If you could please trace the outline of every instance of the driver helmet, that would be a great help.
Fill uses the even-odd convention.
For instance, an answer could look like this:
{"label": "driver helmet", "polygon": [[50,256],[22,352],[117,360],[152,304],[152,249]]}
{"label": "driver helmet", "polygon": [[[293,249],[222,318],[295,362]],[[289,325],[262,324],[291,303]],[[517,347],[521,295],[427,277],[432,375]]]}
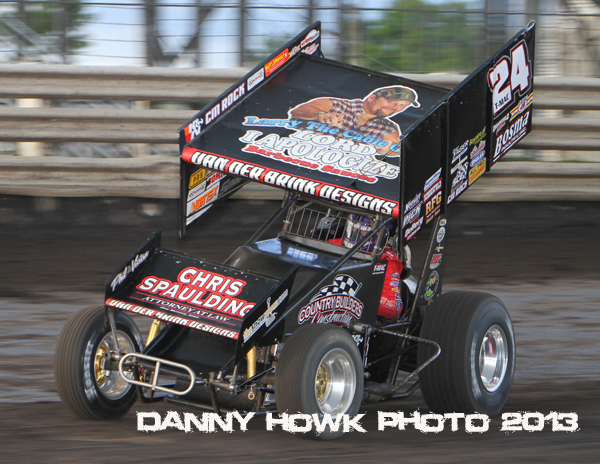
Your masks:
{"label": "driver helmet", "polygon": [[[374,221],[367,217],[354,214],[351,214],[347,219],[342,240],[343,245],[349,248],[351,248],[373,229]],[[373,250],[377,241],[377,235],[375,235],[367,242],[365,244],[359,251],[367,253],[371,253]]]}

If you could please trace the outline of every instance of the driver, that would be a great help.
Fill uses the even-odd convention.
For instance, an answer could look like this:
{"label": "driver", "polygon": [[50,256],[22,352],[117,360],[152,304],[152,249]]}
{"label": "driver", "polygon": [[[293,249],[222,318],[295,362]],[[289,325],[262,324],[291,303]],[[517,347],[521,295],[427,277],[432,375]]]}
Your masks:
{"label": "driver", "polygon": [[[379,305],[378,315],[388,319],[395,319],[401,314],[403,307],[403,303],[401,298],[400,283],[403,265],[399,257],[392,251],[390,247],[386,247],[381,257],[382,260],[387,261],[384,283]],[[345,230],[340,243],[350,249],[363,237],[373,229],[374,221],[368,217],[351,214],[347,220]],[[375,247],[378,236],[374,236],[359,250],[362,252],[371,253]],[[389,235],[392,228],[386,232]]]}

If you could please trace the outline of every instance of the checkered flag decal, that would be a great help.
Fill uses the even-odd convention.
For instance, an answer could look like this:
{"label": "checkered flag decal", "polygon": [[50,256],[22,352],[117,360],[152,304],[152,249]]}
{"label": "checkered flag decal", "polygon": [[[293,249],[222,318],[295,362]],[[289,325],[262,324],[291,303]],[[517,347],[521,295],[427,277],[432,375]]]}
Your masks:
{"label": "checkered flag decal", "polygon": [[362,284],[360,284],[350,276],[346,275],[339,275],[334,278],[333,284],[322,287],[320,291],[311,299],[311,302],[319,298],[335,295],[345,294],[350,296],[354,296],[362,286]]}

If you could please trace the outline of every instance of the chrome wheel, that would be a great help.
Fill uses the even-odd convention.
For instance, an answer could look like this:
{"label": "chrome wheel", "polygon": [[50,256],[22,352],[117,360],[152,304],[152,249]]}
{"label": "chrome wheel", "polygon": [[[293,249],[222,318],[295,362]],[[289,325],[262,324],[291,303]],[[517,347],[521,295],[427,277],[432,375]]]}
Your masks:
{"label": "chrome wheel", "polygon": [[[120,354],[125,354],[135,352],[134,344],[127,334],[117,329],[117,336],[119,345],[118,350],[115,344],[113,334],[109,331],[101,340],[96,351],[95,360],[96,383],[101,393],[106,397],[112,400],[120,399],[128,392],[131,387],[120,375],[118,370],[111,370],[107,368],[110,361],[111,353],[118,353],[120,348]],[[133,373],[130,377],[133,378]]]}
{"label": "chrome wheel", "polygon": [[318,405],[322,413],[331,414],[343,414],[348,411],[355,397],[356,385],[356,371],[352,360],[349,354],[344,349],[336,348],[325,354],[320,363],[315,376],[315,392]]}
{"label": "chrome wheel", "polygon": [[494,392],[499,388],[507,372],[508,358],[508,345],[506,336],[502,328],[498,325],[494,325],[488,329],[483,337],[479,354],[479,369],[481,381],[485,389],[489,392]]}

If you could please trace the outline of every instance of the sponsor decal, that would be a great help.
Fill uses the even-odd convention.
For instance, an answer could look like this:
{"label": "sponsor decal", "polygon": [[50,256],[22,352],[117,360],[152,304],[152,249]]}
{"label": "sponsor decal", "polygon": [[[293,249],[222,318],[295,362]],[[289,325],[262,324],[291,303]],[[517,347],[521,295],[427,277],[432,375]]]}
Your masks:
{"label": "sponsor decal", "polygon": [[473,184],[485,171],[486,165],[486,160],[482,159],[478,164],[469,171],[469,185]]}
{"label": "sponsor decal", "polygon": [[164,313],[156,310],[152,310],[136,305],[113,299],[106,300],[106,305],[131,312],[137,314],[154,318],[168,323],[172,323],[221,336],[232,339],[238,339],[238,332],[233,331],[201,322]]}
{"label": "sponsor decal", "polygon": [[312,29],[301,43],[301,47],[304,47],[313,42],[319,37],[320,33],[321,32],[315,29]]}
{"label": "sponsor decal", "polygon": [[519,101],[519,103],[515,108],[510,111],[510,121],[511,121],[517,117],[525,111],[532,104],[533,100],[533,92],[523,99]]}
{"label": "sponsor decal", "polygon": [[[338,141],[332,146],[331,137],[327,137],[321,140],[313,140],[316,144],[331,145],[334,149],[347,151],[364,155],[375,155],[377,152],[377,148],[385,148],[390,144],[381,137],[359,132],[355,130],[347,130],[316,121],[300,120],[291,118],[289,119],[277,119],[261,118],[254,116],[246,116],[243,125],[247,126],[266,127],[284,127],[291,130],[311,132],[320,135],[334,136]],[[400,144],[391,144],[385,155],[391,158],[400,156]],[[302,137],[306,137],[310,138],[310,134],[306,133],[296,138],[303,141]]]}
{"label": "sponsor decal", "polygon": [[363,311],[364,305],[355,295],[363,285],[350,276],[342,274],[335,277],[332,284],[324,287],[315,295],[311,299],[310,303],[302,308],[298,314],[298,324],[302,324],[308,322],[312,324],[317,323],[324,323],[340,325],[346,325],[354,319],[360,319]]}
{"label": "sponsor decal", "polygon": [[214,173],[203,182],[199,185],[188,192],[188,196],[187,200],[188,202],[199,196],[201,194],[208,188],[216,182],[220,181],[224,176],[222,173]]}
{"label": "sponsor decal", "polygon": [[231,92],[225,97],[221,100],[220,105],[221,113],[225,112],[228,109],[235,103],[243,97],[246,93],[246,83],[244,82]]}
{"label": "sponsor decal", "polygon": [[421,203],[421,193],[417,193],[417,195],[405,205],[404,211],[409,211]]}
{"label": "sponsor decal", "polygon": [[281,67],[285,63],[290,59],[288,48],[286,49],[270,61],[264,65],[265,74],[267,77]]}
{"label": "sponsor decal", "polygon": [[[301,168],[323,172],[336,177],[344,177],[372,184],[376,183],[380,178],[389,179],[397,179],[400,171],[398,160],[389,161],[400,156],[401,146],[399,142],[400,127],[387,116],[379,121],[370,121],[356,128],[349,117],[359,110],[358,99],[350,100],[323,96],[301,103],[289,109],[287,119],[263,118],[256,116],[245,116],[243,125],[257,129],[248,129],[239,140],[245,145],[240,149],[244,152],[269,158]],[[400,86],[375,88],[365,99],[375,98],[376,92],[408,92],[412,101],[411,106],[419,107],[416,91]],[[332,106],[331,117],[319,116],[326,112],[314,110],[315,101],[328,100]],[[307,36],[305,43],[316,42],[311,45],[317,46],[318,30]],[[292,132],[287,136],[278,131],[274,133],[266,129],[272,127],[288,129]]]}
{"label": "sponsor decal", "polygon": [[208,211],[212,206],[212,204],[210,204],[210,205],[193,214],[190,216],[186,217],[186,225],[188,225],[195,221],[197,219]]}
{"label": "sponsor decal", "polygon": [[415,235],[420,229],[422,227],[424,218],[422,216],[421,218],[413,223],[405,232],[405,237],[406,239],[410,239],[414,237]]}
{"label": "sponsor decal", "polygon": [[300,45],[298,45],[294,47],[289,51],[289,54],[290,58],[294,56],[299,52],[301,48]]}
{"label": "sponsor decal", "polygon": [[433,185],[430,189],[426,191],[423,197],[423,201],[425,201],[425,202],[431,198],[431,196],[440,190],[442,186],[442,179],[439,179],[437,183]]}
{"label": "sponsor decal", "polygon": [[453,149],[453,157],[451,163],[452,164],[454,164],[456,160],[460,158],[467,150],[469,146],[469,140],[467,140],[461,145],[460,146]]}
{"label": "sponsor decal", "polygon": [[206,182],[202,182],[201,184],[195,187],[188,192],[187,202],[188,200],[188,202],[192,200],[201,194],[206,190]]}
{"label": "sponsor decal", "polygon": [[441,210],[441,206],[443,202],[442,193],[440,190],[438,193],[431,197],[431,199],[426,202],[425,207],[425,213],[426,215],[425,224],[427,224],[435,217],[439,214]]}
{"label": "sponsor decal", "polygon": [[439,285],[440,280],[439,275],[437,271],[432,271],[426,283],[424,294],[423,296],[426,301],[430,301],[434,297]]}
{"label": "sponsor decal", "polygon": [[315,43],[302,50],[302,54],[303,53],[310,55],[314,54],[314,52],[318,49],[319,45],[318,43]]}
{"label": "sponsor decal", "polygon": [[373,275],[377,275],[385,273],[387,267],[387,263],[378,263],[380,264],[375,264],[372,274]]}
{"label": "sponsor decal", "polygon": [[359,334],[353,334],[352,337],[357,345],[358,346],[360,346],[362,342],[363,344],[364,338]]}
{"label": "sponsor decal", "polygon": [[246,93],[246,82],[244,82],[227,95],[217,104],[213,107],[206,111],[204,115],[205,123],[207,126],[215,121],[228,109],[235,103],[243,97]]}
{"label": "sponsor decal", "polygon": [[448,221],[444,218],[445,219],[441,219],[440,222],[440,226],[445,226],[447,222]]}
{"label": "sponsor decal", "polygon": [[111,288],[114,293],[116,287],[120,284],[143,263],[147,259],[150,254],[150,250],[145,252],[137,255],[124,267],[122,271],[118,273],[111,283]]}
{"label": "sponsor decal", "polygon": [[271,300],[270,296],[267,300],[267,309],[251,326],[244,330],[243,335],[243,342],[246,343],[263,325],[270,326],[276,318],[277,312],[275,311],[280,305],[288,296],[288,289],[286,289],[277,299],[271,306]]}
{"label": "sponsor decal", "polygon": [[204,116],[207,125],[217,120],[218,117],[221,116],[221,105],[218,103],[214,106],[209,110],[208,110]]}
{"label": "sponsor decal", "polygon": [[442,254],[441,253],[437,253],[432,255],[432,258],[429,265],[429,268],[432,270],[436,269],[441,263],[442,258]]}
{"label": "sponsor decal", "polygon": [[500,116],[502,110],[508,106],[513,100],[513,94],[518,91],[522,96],[531,86],[531,72],[529,59],[525,41],[521,41],[514,47],[510,50],[510,56],[503,56],[488,73],[488,83],[489,87],[492,92],[492,107],[494,116]]}
{"label": "sponsor decal", "polygon": [[508,122],[510,114],[506,114],[503,118],[494,125],[492,131],[495,134],[497,134],[505,125]]}
{"label": "sponsor decal", "polygon": [[206,177],[207,172],[205,168],[201,168],[197,170],[190,176],[189,185],[189,189],[192,189],[201,183]]}
{"label": "sponsor decal", "polygon": [[220,104],[217,104],[206,112],[205,115],[205,120],[207,125],[215,121],[221,114],[221,109]]}
{"label": "sponsor decal", "polygon": [[203,119],[201,118],[197,118],[184,129],[186,143],[189,143],[193,139],[199,135],[200,135],[202,129]]}
{"label": "sponsor decal", "polygon": [[248,78],[247,83],[247,90],[249,91],[251,90],[257,85],[265,79],[265,75],[264,68],[262,68],[258,70],[258,71]]}
{"label": "sponsor decal", "polygon": [[426,191],[430,189],[435,183],[437,183],[440,178],[441,174],[442,168],[440,168],[425,182],[424,187],[424,191]]}
{"label": "sponsor decal", "polygon": [[428,224],[436,217],[441,213],[441,202],[440,205],[435,206],[435,207],[430,213],[426,215],[425,220],[425,224]]}
{"label": "sponsor decal", "polygon": [[486,143],[485,141],[481,141],[479,145],[475,147],[471,154],[471,156],[470,167],[474,167],[476,165],[484,158],[485,154],[485,147]]}
{"label": "sponsor decal", "polygon": [[483,126],[485,127],[472,139],[469,142],[470,145],[476,145],[483,141],[485,139],[487,127]]}
{"label": "sponsor decal", "polygon": [[437,233],[436,239],[438,243],[441,243],[442,241],[445,237],[445,227],[441,226],[443,227],[440,227]]}
{"label": "sponsor decal", "polygon": [[523,137],[527,134],[527,127],[531,111],[532,110],[527,110],[501,133],[497,136],[495,149],[494,152],[493,162],[495,162]]}
{"label": "sponsor decal", "polygon": [[[291,134],[287,137],[283,137],[277,134],[268,134],[263,136],[263,132],[255,130],[249,130],[239,140],[246,144],[241,151],[279,160],[285,163],[323,172],[338,176],[353,178],[372,184],[377,182],[378,178],[396,179],[400,171],[399,167],[376,158],[377,150],[372,144],[352,140],[351,136],[356,136],[356,131],[344,131],[341,138],[336,134],[322,133],[312,129],[321,124],[310,121],[308,125],[308,130],[300,130]],[[260,118],[246,116],[245,125],[260,125]],[[294,123],[301,123],[301,121],[285,120],[279,120],[284,127],[295,127]]]}
{"label": "sponsor decal", "polygon": [[174,303],[179,306],[168,305],[169,309],[176,310],[206,317],[206,313],[211,313],[215,315],[223,315],[235,318],[243,318],[256,304],[236,297],[240,294],[246,283],[245,281],[194,267],[187,267],[179,273],[177,281],[173,282],[167,279],[155,276],[147,276],[135,287],[145,300],[154,304]]}
{"label": "sponsor decal", "polygon": [[293,190],[312,196],[350,205],[391,216],[398,217],[399,211],[399,204],[382,198],[369,195],[353,190],[297,176],[290,175],[286,173],[250,163],[241,162],[231,158],[201,151],[191,148],[186,148],[182,154],[182,159],[189,163],[203,166],[209,169],[223,172],[229,174],[246,178],[278,187]]}
{"label": "sponsor decal", "polygon": [[188,217],[202,209],[215,201],[218,198],[219,186],[218,182],[199,197],[188,202],[187,205],[187,215]]}
{"label": "sponsor decal", "polygon": [[459,186],[461,186],[462,182],[467,179],[467,173],[468,167],[467,158],[466,156],[462,162],[453,168],[451,174],[455,174],[453,173],[456,172],[456,174],[452,182],[451,191],[457,190]]}
{"label": "sponsor decal", "polygon": [[421,203],[419,203],[414,209],[404,216],[403,223],[403,228],[415,221],[418,217],[421,211]]}
{"label": "sponsor decal", "polygon": [[225,177],[224,174],[217,172],[215,173],[213,173],[207,180],[207,187],[208,187],[215,183],[219,181],[223,178]]}
{"label": "sponsor decal", "polygon": [[233,319],[224,315],[203,310],[186,305],[182,303],[177,303],[166,299],[155,297],[146,296],[140,299],[147,303],[159,306],[162,310],[169,311],[172,313],[176,313],[188,317],[202,317],[206,319],[210,319],[216,323],[234,324]]}
{"label": "sponsor decal", "polygon": [[468,186],[468,180],[465,180],[463,183],[458,185],[451,193],[448,197],[448,199],[447,204],[448,204],[460,195]]}

